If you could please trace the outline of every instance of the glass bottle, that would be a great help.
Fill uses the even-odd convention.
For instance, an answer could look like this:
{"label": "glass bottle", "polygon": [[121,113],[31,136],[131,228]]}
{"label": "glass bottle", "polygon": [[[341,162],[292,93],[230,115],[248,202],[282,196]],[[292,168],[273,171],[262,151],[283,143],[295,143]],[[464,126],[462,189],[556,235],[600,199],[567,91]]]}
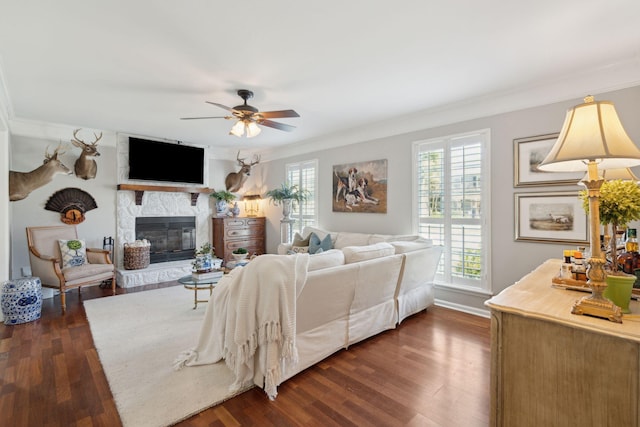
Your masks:
{"label": "glass bottle", "polygon": [[[627,238],[625,242],[625,252],[618,256],[617,260],[619,269],[626,273],[636,275],[638,278],[640,271],[640,254],[638,251],[637,229],[633,228],[627,228]],[[640,285],[639,281],[637,279],[634,288]]]}
{"label": "glass bottle", "polygon": [[563,250],[563,262],[561,266],[560,275],[560,279],[573,279],[574,277],[572,271],[572,265],[571,261],[573,250]]}
{"label": "glass bottle", "polygon": [[625,242],[625,251],[628,252],[638,252],[638,250],[637,229],[633,228],[629,228],[628,230],[627,228],[627,238]]}

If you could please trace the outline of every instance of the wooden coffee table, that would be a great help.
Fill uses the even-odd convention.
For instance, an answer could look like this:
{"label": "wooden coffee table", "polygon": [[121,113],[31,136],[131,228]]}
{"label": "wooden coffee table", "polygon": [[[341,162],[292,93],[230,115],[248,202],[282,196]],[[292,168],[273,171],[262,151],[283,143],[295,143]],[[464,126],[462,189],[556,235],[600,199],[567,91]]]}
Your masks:
{"label": "wooden coffee table", "polygon": [[198,290],[209,290],[209,295],[210,297],[215,286],[219,281],[222,277],[218,277],[209,279],[199,279],[197,280],[192,277],[192,275],[188,275],[178,279],[178,282],[184,285],[185,288],[194,291],[194,309],[196,309],[199,302],[204,303],[209,301],[207,300],[198,300]]}

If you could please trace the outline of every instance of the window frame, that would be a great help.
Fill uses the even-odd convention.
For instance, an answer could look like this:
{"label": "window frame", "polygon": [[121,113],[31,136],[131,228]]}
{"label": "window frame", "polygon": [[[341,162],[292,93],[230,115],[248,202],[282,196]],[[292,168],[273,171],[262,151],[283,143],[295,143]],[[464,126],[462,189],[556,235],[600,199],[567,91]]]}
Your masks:
{"label": "window frame", "polygon": [[[292,206],[290,218],[294,221],[289,228],[289,241],[291,241],[295,232],[302,234],[302,229],[306,226],[316,226],[318,222],[318,159],[310,159],[285,164],[285,174],[287,185],[297,185],[302,190],[306,189],[310,192],[310,196],[308,200],[299,204],[296,207]],[[292,182],[291,177],[291,173],[296,170],[300,172],[310,166],[313,170],[313,182],[314,188],[310,189],[302,186],[303,174],[299,173],[299,178],[298,182]],[[302,212],[307,209],[310,203],[314,208],[312,214],[303,215]]]}
{"label": "window frame", "polygon": [[[480,159],[481,171],[481,182],[480,197],[481,201],[480,218],[477,222],[481,231],[481,249],[482,257],[480,279],[474,279],[452,278],[451,270],[453,250],[451,244],[453,224],[475,223],[474,221],[461,218],[453,221],[450,216],[444,215],[441,221],[443,228],[443,242],[444,250],[435,280],[437,286],[491,295],[491,209],[490,185],[491,175],[491,164],[490,160],[491,136],[490,129],[481,129],[473,131],[414,141],[412,145],[412,176],[413,180],[412,189],[413,198],[412,205],[412,222],[415,234],[419,234],[421,219],[419,214],[420,204],[420,190],[418,157],[421,152],[442,149],[450,154],[451,148],[480,142],[482,151]],[[444,187],[445,200],[450,203],[447,196],[452,185],[450,156],[445,155],[444,173],[445,177]],[[449,204],[445,209],[452,209]],[[434,220],[434,224],[439,222]]]}

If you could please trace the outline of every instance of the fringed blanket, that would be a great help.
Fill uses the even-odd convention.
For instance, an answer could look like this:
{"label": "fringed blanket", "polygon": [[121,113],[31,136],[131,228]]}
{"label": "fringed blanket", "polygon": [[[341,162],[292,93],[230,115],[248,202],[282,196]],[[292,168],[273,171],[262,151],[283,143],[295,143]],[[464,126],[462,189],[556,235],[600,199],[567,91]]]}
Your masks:
{"label": "fringed blanket", "polygon": [[244,267],[238,267],[222,278],[214,290],[207,307],[197,346],[180,354],[173,364],[176,370],[183,367],[215,363],[223,359],[235,376],[235,383],[231,386],[234,392],[253,382],[264,389],[270,399],[274,400],[285,368],[297,365],[296,330],[296,299],[305,283],[309,258],[308,254],[286,255],[263,255],[255,258]]}

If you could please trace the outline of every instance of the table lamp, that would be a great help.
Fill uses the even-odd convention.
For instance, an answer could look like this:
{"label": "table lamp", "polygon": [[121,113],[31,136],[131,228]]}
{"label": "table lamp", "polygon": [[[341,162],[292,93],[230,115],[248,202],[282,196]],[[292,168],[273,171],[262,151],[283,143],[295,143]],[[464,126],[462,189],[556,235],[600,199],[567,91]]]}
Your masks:
{"label": "table lamp", "polygon": [[575,106],[567,111],[566,118],[558,138],[551,150],[539,166],[540,170],[552,172],[587,171],[587,176],[582,181],[587,188],[589,204],[590,247],[591,255],[587,262],[587,284],[592,291],[591,295],[578,300],[572,308],[572,313],[598,317],[621,323],[621,309],[604,297],[603,293],[606,288],[605,258],[602,254],[599,241],[600,231],[599,205],[600,189],[604,180],[598,173],[598,169],[603,170],[625,168],[640,165],[640,151],[626,133],[612,103],[608,101],[595,101],[593,96],[586,96],[583,104]]}
{"label": "table lamp", "polygon": [[258,194],[243,195],[243,200],[245,203],[245,210],[248,217],[256,217],[259,212],[259,203],[262,197]]}

